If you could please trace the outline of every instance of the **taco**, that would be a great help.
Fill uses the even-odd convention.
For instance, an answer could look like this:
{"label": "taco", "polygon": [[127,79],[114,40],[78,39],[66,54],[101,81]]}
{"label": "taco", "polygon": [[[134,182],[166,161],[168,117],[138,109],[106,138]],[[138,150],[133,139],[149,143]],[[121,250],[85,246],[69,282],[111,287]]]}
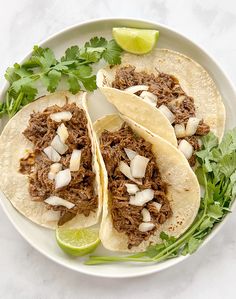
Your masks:
{"label": "taco", "polygon": [[192,166],[195,164],[195,159],[194,152],[200,149],[199,137],[206,135],[210,130],[219,138],[223,137],[225,121],[225,109],[219,92],[215,84],[206,71],[197,63],[191,59],[179,53],[165,49],[155,49],[152,53],[140,56],[129,54],[124,54],[121,65],[102,69],[98,72],[97,79],[97,85],[109,101],[114,104],[119,111],[156,134],[162,137],[174,145],[178,144],[181,149]]}
{"label": "taco", "polygon": [[94,127],[99,145],[98,157],[101,165],[103,181],[103,213],[100,231],[100,238],[103,245],[110,250],[128,252],[142,252],[152,243],[160,243],[160,233],[164,232],[171,236],[178,237],[190,226],[197,214],[200,202],[200,193],[198,181],[189,164],[181,152],[162,138],[152,133],[125,116],[120,117],[114,113],[94,122]]}
{"label": "taco", "polygon": [[98,222],[101,206],[101,192],[99,172],[99,166],[97,160],[96,149],[91,122],[84,106],[85,92],[74,95],[65,92],[61,92],[39,98],[20,110],[7,124],[0,137],[0,151],[1,155],[0,170],[1,190],[17,210],[32,221],[42,226],[54,229],[59,225],[78,228],[92,225]]}

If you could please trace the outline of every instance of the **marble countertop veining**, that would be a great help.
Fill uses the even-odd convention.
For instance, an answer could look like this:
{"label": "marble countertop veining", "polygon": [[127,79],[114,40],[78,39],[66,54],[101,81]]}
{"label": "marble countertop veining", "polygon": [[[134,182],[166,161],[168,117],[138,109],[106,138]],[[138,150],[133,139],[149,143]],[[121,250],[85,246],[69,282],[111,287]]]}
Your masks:
{"label": "marble countertop veining", "polygon": [[[0,230],[0,298],[38,299],[45,298],[56,299],[73,298],[144,298],[166,298],[170,299],[179,298],[183,299],[188,298],[194,299],[201,298],[235,298],[236,256],[236,218],[234,214],[230,217],[218,235],[203,248],[191,257],[180,264],[163,272],[140,278],[121,280],[96,278],[76,273],[61,267],[40,254],[24,241],[13,227],[0,207],[0,217],[1,221]],[[0,31],[1,35],[0,58],[0,84],[3,84],[3,75],[6,67],[21,59],[36,43],[63,28],[76,23],[94,18],[111,17],[129,17],[144,18],[163,23],[174,28],[192,39],[208,50],[217,60],[232,80],[236,82],[236,2],[232,0],[208,0],[202,1],[190,0],[186,1],[160,0],[132,0],[109,0],[105,1],[91,0],[84,1],[74,0],[61,1],[57,0],[10,0],[6,1],[0,0]]]}

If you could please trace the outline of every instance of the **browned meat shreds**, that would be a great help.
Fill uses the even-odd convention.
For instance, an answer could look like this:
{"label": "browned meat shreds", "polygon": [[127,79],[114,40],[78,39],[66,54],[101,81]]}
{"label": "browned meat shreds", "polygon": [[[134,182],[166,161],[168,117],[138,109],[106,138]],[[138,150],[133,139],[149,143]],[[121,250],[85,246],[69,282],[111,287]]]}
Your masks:
{"label": "browned meat shreds", "polygon": [[[32,200],[43,201],[51,195],[55,195],[60,197],[75,204],[73,208],[69,210],[63,206],[55,206],[47,205],[48,209],[58,210],[62,213],[59,221],[59,225],[63,224],[74,217],[78,214],[83,214],[88,217],[90,212],[96,210],[98,203],[97,197],[94,193],[94,183],[95,175],[92,169],[92,162],[91,141],[88,133],[86,116],[83,110],[78,107],[74,104],[68,104],[61,107],[55,105],[48,108],[42,112],[32,113],[29,122],[27,129],[23,132],[24,136],[32,142],[34,146],[34,152],[29,154],[27,158],[21,158],[19,172],[29,175],[29,190]],[[61,156],[60,162],[64,168],[69,168],[69,163],[73,149],[81,149],[82,153],[80,167],[79,171],[71,172],[72,178],[70,184],[60,189],[55,190],[54,182],[47,177],[52,163],[44,153],[43,149],[50,145],[52,140],[56,134],[56,131],[61,122],[55,122],[50,118],[50,114],[61,111],[70,111],[73,117],[68,121],[64,122],[67,128],[69,135],[66,141],[68,148],[67,152]]]}
{"label": "browned meat shreds", "polygon": [[[157,96],[157,107],[159,107],[163,104],[167,106],[172,112],[175,116],[175,120],[173,125],[182,123],[186,124],[189,118],[195,116],[195,112],[194,99],[186,94],[179,84],[178,80],[174,76],[163,73],[159,73],[158,75],[150,74],[143,72],[136,72],[134,66],[127,66],[121,68],[117,70],[116,74],[115,79],[112,84],[113,87],[118,89],[123,90],[131,86],[138,85],[149,85],[149,91]],[[206,135],[210,131],[210,127],[201,120],[195,135],[200,136]],[[191,166],[195,164],[195,158],[191,156],[190,161]],[[141,91],[135,94],[140,95]]]}
{"label": "browned meat shreds", "polygon": [[[158,226],[166,221],[172,214],[171,207],[166,195],[167,191],[166,183],[162,180],[161,175],[157,166],[156,161],[151,149],[152,145],[141,137],[137,136],[127,124],[124,124],[120,130],[113,132],[104,131],[101,136],[100,140],[101,146],[101,150],[108,174],[109,190],[112,196],[110,203],[109,201],[114,228],[119,232],[125,233],[128,237],[128,247],[138,246],[143,240],[147,240],[155,231]],[[125,183],[134,183],[126,177],[120,172],[119,167],[120,161],[123,161],[130,165],[130,161],[125,153],[124,148],[128,148],[135,151],[140,155],[144,156],[150,159],[146,171],[145,176],[142,180],[142,185],[138,186],[140,190],[150,188],[154,190],[155,195],[153,200],[141,207],[128,204],[130,196],[127,191]],[[144,207],[149,210],[152,218],[152,222],[156,225],[153,230],[146,232],[141,232],[137,229],[143,221],[141,212]],[[152,206],[153,201],[162,204],[160,211],[159,212],[153,204]]]}

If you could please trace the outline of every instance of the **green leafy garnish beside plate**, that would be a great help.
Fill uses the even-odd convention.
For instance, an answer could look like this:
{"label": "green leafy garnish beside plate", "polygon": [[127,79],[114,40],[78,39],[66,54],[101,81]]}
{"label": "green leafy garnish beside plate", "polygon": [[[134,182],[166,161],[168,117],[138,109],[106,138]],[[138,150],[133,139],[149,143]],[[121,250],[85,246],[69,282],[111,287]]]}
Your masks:
{"label": "green leafy garnish beside plate", "polygon": [[68,90],[74,94],[81,90],[93,91],[97,88],[96,83],[96,77],[93,73],[92,65],[103,59],[108,63],[112,65],[120,63],[122,50],[114,40],[107,41],[104,37],[95,37],[90,39],[90,41],[85,43],[83,47],[73,46],[67,49],[62,57],[58,61],[55,57],[55,54],[51,49],[34,46],[33,52],[30,57],[21,64],[15,63],[13,67],[9,67],[5,74],[5,78],[9,83],[9,87],[6,93],[6,101],[0,104],[0,117],[6,114],[11,117],[24,106],[34,100],[37,96],[39,83],[50,93],[54,92],[58,87],[59,83],[63,80],[67,81]]}

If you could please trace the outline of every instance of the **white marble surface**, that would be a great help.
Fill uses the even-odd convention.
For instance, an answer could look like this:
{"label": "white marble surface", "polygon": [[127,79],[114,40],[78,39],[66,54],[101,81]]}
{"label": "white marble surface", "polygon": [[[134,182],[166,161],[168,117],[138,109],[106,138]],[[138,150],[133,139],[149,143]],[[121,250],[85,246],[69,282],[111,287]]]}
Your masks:
{"label": "white marble surface", "polygon": [[[27,299],[52,298],[144,298],[187,298],[235,298],[236,262],[236,218],[233,214],[218,235],[208,244],[189,259],[178,265],[161,273],[141,278],[121,280],[110,279],[101,279],[78,274],[57,265],[43,256],[28,245],[15,230],[0,207],[0,298],[22,298]],[[175,1],[168,0],[158,1],[151,0],[141,1],[121,0],[117,1],[109,0],[105,1],[93,0],[82,1],[76,0],[61,1],[57,0],[0,0],[0,34],[1,38],[0,55],[0,84],[3,84],[3,75],[6,67],[20,59],[31,49],[32,45],[63,28],[78,22],[94,18],[109,17],[131,17],[144,18],[163,23],[168,25],[183,33],[208,50],[217,60],[232,79],[236,81],[236,4],[235,0]]]}

